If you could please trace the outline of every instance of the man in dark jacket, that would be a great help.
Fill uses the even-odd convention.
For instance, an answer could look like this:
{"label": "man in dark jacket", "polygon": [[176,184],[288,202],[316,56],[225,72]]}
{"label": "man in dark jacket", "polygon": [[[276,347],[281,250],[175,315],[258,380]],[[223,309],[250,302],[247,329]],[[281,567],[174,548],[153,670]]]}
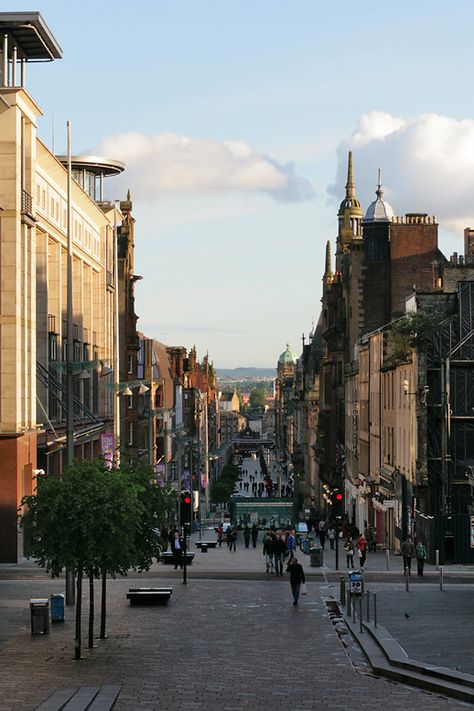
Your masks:
{"label": "man in dark jacket", "polygon": [[273,538],[272,549],[276,577],[277,575],[283,576],[283,556],[286,549],[285,541],[284,543],[279,532],[277,532]]}
{"label": "man in dark jacket", "polygon": [[293,557],[289,562],[286,571],[290,573],[290,584],[294,600],[293,604],[294,606],[298,605],[298,601],[299,597],[301,584],[305,582],[305,577],[303,567],[298,562],[297,558]]}
{"label": "man in dark jacket", "polygon": [[177,567],[183,568],[183,563],[184,543],[180,536],[178,531],[176,531],[173,538],[171,542],[171,551],[173,555],[173,560],[175,569],[179,568]]}
{"label": "man in dark jacket", "polygon": [[253,548],[256,548],[257,541],[258,535],[258,528],[255,523],[254,523],[251,530],[251,535]]}

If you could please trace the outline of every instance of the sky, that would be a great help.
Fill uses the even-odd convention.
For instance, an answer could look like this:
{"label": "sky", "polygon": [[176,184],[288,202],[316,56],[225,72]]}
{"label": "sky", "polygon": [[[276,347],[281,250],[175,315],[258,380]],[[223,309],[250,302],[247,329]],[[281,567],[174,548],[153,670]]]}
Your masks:
{"label": "sky", "polygon": [[52,148],[53,122],[55,153],[66,151],[66,120],[72,121],[73,154],[93,153],[124,161],[124,175],[106,180],[106,198],[123,199],[130,188],[136,222],[135,271],[144,278],[135,285],[139,330],[167,344],[197,347],[199,358],[207,352],[216,367],[274,367],[287,342],[297,355],[319,315],[326,242],[331,239],[334,254],[338,205],[343,198],[348,149],[353,149],[356,189],[364,211],[373,199],[380,167],[385,196],[397,215],[420,211],[438,217],[441,248],[446,255],[463,251],[463,228],[474,225],[474,110],[469,78],[472,73],[471,29],[474,23],[474,4],[469,0],[398,0],[394,3],[305,0],[189,0],[39,1],[35,4],[9,0],[3,11],[39,10],[63,50],[63,60],[28,65],[26,86],[43,111],[38,135]]}

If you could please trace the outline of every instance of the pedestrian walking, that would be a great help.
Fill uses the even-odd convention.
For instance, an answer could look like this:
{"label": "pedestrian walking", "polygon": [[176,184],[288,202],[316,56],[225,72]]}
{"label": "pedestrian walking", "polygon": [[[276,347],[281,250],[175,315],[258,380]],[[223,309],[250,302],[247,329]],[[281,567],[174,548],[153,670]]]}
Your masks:
{"label": "pedestrian walking", "polygon": [[222,524],[219,524],[215,530],[216,532],[218,544],[219,547],[221,547],[223,538],[223,528]]}
{"label": "pedestrian walking", "polygon": [[401,553],[403,557],[404,571],[404,575],[411,576],[411,567],[412,559],[415,555],[415,548],[411,537],[409,535],[406,540],[402,543],[401,548]]}
{"label": "pedestrian walking", "polygon": [[283,576],[283,555],[286,547],[285,543],[282,539],[280,533],[277,532],[274,536],[272,546],[275,574],[277,576]]}
{"label": "pedestrian walking", "polygon": [[346,556],[346,565],[349,570],[349,565],[354,570],[354,563],[353,559],[354,553],[354,547],[353,542],[351,537],[348,537],[344,545],[344,549]]}
{"label": "pedestrian walking", "polygon": [[244,538],[245,548],[249,548],[251,533],[251,532],[247,524],[246,523],[244,529],[243,534]]}
{"label": "pedestrian walking", "polygon": [[330,549],[334,551],[334,546],[336,534],[336,532],[333,526],[332,526],[328,529],[327,534],[330,545]]}
{"label": "pedestrian walking", "polygon": [[273,538],[272,534],[268,531],[264,536],[263,541],[263,554],[265,557],[266,569],[266,573],[273,573]]}
{"label": "pedestrian walking", "polygon": [[255,522],[252,526],[251,532],[251,536],[253,548],[256,548],[258,536],[258,528]]}
{"label": "pedestrian walking", "polygon": [[286,571],[290,573],[290,584],[293,596],[293,604],[294,606],[298,605],[301,584],[305,582],[305,576],[303,568],[298,562],[297,558],[293,557],[288,563]]}
{"label": "pedestrian walking", "polygon": [[295,530],[291,530],[290,533],[287,538],[286,544],[289,555],[289,562],[294,558],[296,549],[296,537]]}
{"label": "pedestrian walking", "polygon": [[183,568],[183,558],[184,544],[182,539],[181,539],[178,531],[175,531],[173,539],[171,543],[171,550],[173,557],[174,567],[175,571],[178,567]]}
{"label": "pedestrian walking", "polygon": [[377,551],[377,530],[375,526],[371,526],[370,528],[372,535],[372,541],[371,545],[369,549],[370,551],[375,552]]}
{"label": "pedestrian walking", "polygon": [[230,541],[229,544],[229,548],[230,552],[236,552],[237,529],[235,526],[231,528],[230,527],[229,532]]}
{"label": "pedestrian walking", "polygon": [[423,576],[424,566],[425,561],[427,558],[427,553],[426,548],[421,540],[420,540],[416,546],[415,551],[417,562],[417,572],[418,576]]}
{"label": "pedestrian walking", "polygon": [[360,565],[361,568],[363,568],[365,563],[367,552],[367,542],[364,534],[360,534],[357,541],[357,547]]}

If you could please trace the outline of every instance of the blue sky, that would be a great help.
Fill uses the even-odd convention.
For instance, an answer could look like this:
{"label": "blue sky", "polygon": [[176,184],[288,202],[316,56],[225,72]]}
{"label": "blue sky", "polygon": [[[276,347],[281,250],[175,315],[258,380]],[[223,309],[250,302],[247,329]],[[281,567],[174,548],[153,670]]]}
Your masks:
{"label": "blue sky", "polygon": [[102,149],[129,166],[120,181],[108,180],[109,198],[120,198],[131,188],[136,222],[136,271],[145,278],[136,285],[140,330],[168,344],[197,346],[200,356],[207,351],[218,368],[242,365],[274,366],[287,341],[299,353],[302,333],[308,334],[319,312],[326,239],[335,240],[337,203],[342,197],[347,148],[354,150],[357,191],[365,210],[371,200],[380,166],[387,197],[397,214],[415,210],[439,216],[441,248],[447,253],[463,251],[462,228],[474,223],[474,121],[470,84],[474,3],[439,0],[389,3],[320,2],[316,0],[174,0],[61,3],[46,0],[33,7],[11,0],[4,10],[39,10],[65,52],[63,61],[28,66],[27,87],[43,109],[39,135],[51,146],[52,113],[55,117],[57,153],[65,151],[65,121],[72,120],[74,153]]}

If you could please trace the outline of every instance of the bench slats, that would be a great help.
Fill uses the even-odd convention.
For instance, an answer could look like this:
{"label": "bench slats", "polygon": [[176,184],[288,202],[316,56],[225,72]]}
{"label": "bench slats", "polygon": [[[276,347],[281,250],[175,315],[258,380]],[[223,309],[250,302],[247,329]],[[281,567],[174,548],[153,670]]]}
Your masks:
{"label": "bench slats", "polygon": [[110,684],[108,685],[103,685],[90,706],[88,707],[88,711],[110,711],[112,708],[118,696],[121,689],[121,685],[115,684]]}
{"label": "bench slats", "polygon": [[91,687],[85,686],[80,688],[63,708],[63,711],[86,711],[86,710],[99,691],[100,687]]}
{"label": "bench slats", "polygon": [[169,600],[171,595],[171,591],[139,591],[137,592],[131,592],[127,593],[126,598],[130,600],[130,605],[162,604],[166,604]]}
{"label": "bench slats", "polygon": [[65,705],[77,691],[77,688],[73,688],[69,689],[62,689],[55,692],[39,706],[36,709],[36,711],[61,711]]}

